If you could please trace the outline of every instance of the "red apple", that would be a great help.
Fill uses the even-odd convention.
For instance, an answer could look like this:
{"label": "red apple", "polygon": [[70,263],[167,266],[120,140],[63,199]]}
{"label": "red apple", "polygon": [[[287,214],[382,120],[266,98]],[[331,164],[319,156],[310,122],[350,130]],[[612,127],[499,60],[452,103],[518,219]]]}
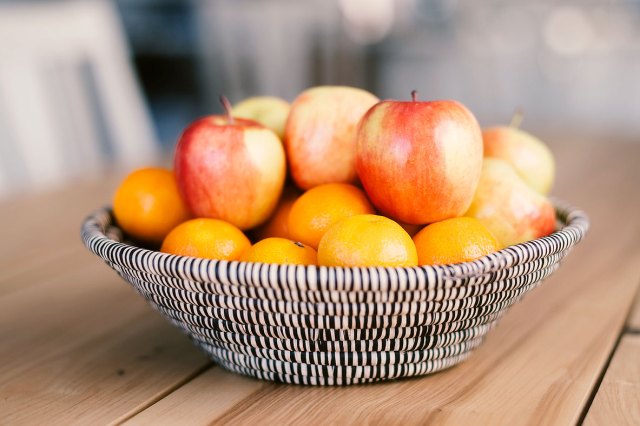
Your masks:
{"label": "red apple", "polygon": [[291,175],[297,186],[305,190],[321,184],[330,183],[353,183],[357,178],[355,167],[355,139],[358,122],[367,110],[380,100],[368,92],[357,88],[334,86],[323,86],[305,90],[293,101],[285,129],[285,144]]}
{"label": "red apple", "polygon": [[180,138],[176,148],[174,164],[176,176],[180,191],[189,208],[195,216],[222,219],[244,230],[257,226],[268,219],[276,207],[284,184],[286,167],[284,150],[278,136],[272,131],[254,121],[230,117],[228,102],[224,100],[227,116],[210,116],[202,118],[189,125]]}
{"label": "red apple", "polygon": [[483,158],[483,145],[480,127],[472,113],[460,103],[448,100],[424,102],[417,101],[414,90],[412,101],[406,102],[391,100],[382,101],[370,109],[361,120],[357,136],[357,173],[371,201],[382,213],[406,224],[425,224],[463,215],[471,203],[480,177]]}

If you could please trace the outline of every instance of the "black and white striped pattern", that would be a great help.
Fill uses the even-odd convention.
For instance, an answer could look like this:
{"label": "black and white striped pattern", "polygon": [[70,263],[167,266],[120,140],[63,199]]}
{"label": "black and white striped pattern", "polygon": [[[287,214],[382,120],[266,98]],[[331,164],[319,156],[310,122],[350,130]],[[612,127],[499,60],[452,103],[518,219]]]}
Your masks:
{"label": "black and white striped pattern", "polygon": [[169,255],[136,247],[122,242],[122,233],[115,225],[109,208],[101,209],[88,217],[81,228],[84,244],[126,280],[156,309],[187,334],[218,363],[229,370],[263,379],[309,385],[346,385],[432,373],[454,365],[467,358],[507,309],[556,270],[563,258],[588,230],[586,214],[556,201],[559,230],[549,236],[507,248],[472,262],[452,265],[405,268],[349,268],[282,265],[219,261]]}

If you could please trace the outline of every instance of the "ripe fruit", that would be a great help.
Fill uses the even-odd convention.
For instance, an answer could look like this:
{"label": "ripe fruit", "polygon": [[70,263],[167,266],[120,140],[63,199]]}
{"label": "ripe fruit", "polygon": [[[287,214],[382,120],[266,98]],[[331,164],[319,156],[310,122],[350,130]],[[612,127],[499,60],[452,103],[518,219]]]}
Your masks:
{"label": "ripe fruit", "polygon": [[260,240],[272,237],[289,238],[289,226],[288,222],[289,218],[289,214],[293,204],[299,195],[299,192],[291,187],[285,187],[279,203],[273,215],[262,225],[252,231],[252,234],[256,240]]}
{"label": "ripe fruit", "polygon": [[498,242],[488,229],[477,219],[468,217],[457,217],[428,225],[415,235],[413,239],[417,249],[419,265],[427,265],[450,264],[471,261],[498,250]]}
{"label": "ripe fruit", "polygon": [[532,188],[543,195],[548,193],[552,187],[555,173],[555,165],[552,153],[544,143],[532,135],[513,127],[494,127],[483,130],[484,152],[485,157],[499,158],[509,162],[524,181]]}
{"label": "ripe fruit", "polygon": [[355,167],[355,137],[357,124],[366,111],[378,101],[377,97],[363,90],[349,87],[333,86],[322,86],[306,90],[299,95],[292,104],[285,130],[285,144],[291,175],[298,187],[308,189],[321,184],[339,182],[355,182],[357,178]]}
{"label": "ripe fruit", "polygon": [[403,266],[416,266],[418,259],[415,246],[411,238],[400,225],[388,218],[381,216],[369,214],[351,216],[341,220],[329,228],[321,240],[318,249],[318,265],[335,266],[388,266],[392,267]]}
{"label": "ripe fruit", "polygon": [[134,171],[125,178],[116,191],[113,202],[113,212],[120,228],[133,238],[149,243],[160,244],[165,236],[176,226],[190,217],[188,209],[180,196],[174,174],[170,171],[159,168],[145,168]]}
{"label": "ripe fruit", "polygon": [[532,189],[522,180],[511,165],[503,160],[491,158],[485,158],[479,184],[473,202],[465,215],[479,219],[491,232],[497,239],[501,248],[547,235],[555,230],[555,210],[549,200]]}
{"label": "ripe fruit", "polygon": [[548,194],[551,188],[555,174],[555,163],[550,150],[541,140],[532,135],[514,127],[494,127],[483,130],[482,137],[484,144],[484,157],[500,158],[510,163],[523,180],[532,188],[542,194]]}
{"label": "ripe fruit", "polygon": [[374,206],[387,216],[408,224],[424,224],[462,215],[468,209],[477,186],[482,165],[482,141],[480,128],[473,114],[460,103],[453,101],[418,102],[413,91],[413,101],[407,102],[387,100],[379,103],[369,110],[362,119],[357,136],[357,171],[366,192]]}
{"label": "ripe fruit", "polygon": [[270,96],[258,96],[248,98],[233,106],[231,113],[235,117],[253,120],[272,130],[281,139],[283,140],[285,124],[289,113],[290,107],[289,103],[281,98]]}
{"label": "ripe fruit", "polygon": [[162,244],[161,251],[167,253],[179,255],[222,260],[238,260],[243,253],[250,248],[251,244],[248,238],[236,227],[222,220],[206,218],[200,218],[187,221],[179,225],[168,234]]}
{"label": "ripe fruit", "polygon": [[267,238],[256,243],[243,254],[240,260],[250,262],[255,262],[281,264],[313,265],[317,264],[317,255],[316,250],[299,242],[295,242],[284,238]]}
{"label": "ripe fruit", "polygon": [[228,103],[225,99],[228,116],[209,116],[195,121],[183,133],[176,148],[175,157],[175,171],[181,193],[190,209],[196,216],[223,219],[242,229],[249,229],[262,223],[273,213],[281,193],[285,178],[285,160],[283,147],[277,136],[270,130],[253,121],[241,119],[235,119],[229,115]]}
{"label": "ripe fruit", "polygon": [[374,210],[363,191],[353,185],[341,183],[335,183],[321,185],[308,190],[295,201],[289,214],[289,230],[290,238],[308,245],[312,247],[317,248],[321,238],[329,227],[341,219],[358,214],[374,213]]}

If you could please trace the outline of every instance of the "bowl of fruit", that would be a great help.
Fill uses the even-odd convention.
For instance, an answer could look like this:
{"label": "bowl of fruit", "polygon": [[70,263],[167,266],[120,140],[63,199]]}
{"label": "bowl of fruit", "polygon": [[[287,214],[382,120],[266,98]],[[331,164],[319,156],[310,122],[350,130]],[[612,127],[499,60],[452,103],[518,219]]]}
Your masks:
{"label": "bowl of fruit", "polygon": [[410,101],[380,100],[364,90],[326,85],[303,91],[291,105],[276,98],[254,97],[233,107],[223,98],[226,114],[198,119],[185,129],[176,146],[173,170],[150,168],[136,170],[124,179],[115,194],[112,206],[93,211],[82,224],[82,240],[156,309],[221,366],[235,372],[267,380],[310,385],[346,385],[428,374],[448,368],[466,359],[510,307],[554,272],[566,254],[584,237],[589,225],[585,213],[546,195],[553,184],[554,161],[550,151],[539,139],[510,125],[482,130],[471,112],[456,101],[418,101],[415,91]]}

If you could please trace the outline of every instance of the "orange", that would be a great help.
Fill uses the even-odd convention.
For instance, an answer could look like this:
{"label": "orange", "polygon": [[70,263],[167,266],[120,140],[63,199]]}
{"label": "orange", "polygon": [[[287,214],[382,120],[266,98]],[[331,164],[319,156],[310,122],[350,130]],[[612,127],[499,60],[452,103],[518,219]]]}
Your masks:
{"label": "orange", "polygon": [[179,225],[168,234],[162,244],[161,251],[166,253],[203,258],[223,260],[238,260],[243,253],[251,247],[251,243],[241,230],[229,223],[218,219],[199,218],[187,221]]}
{"label": "orange", "polygon": [[143,168],[133,172],[126,177],[116,191],[113,202],[113,213],[121,229],[134,238],[145,242],[157,244],[161,243],[164,237],[178,224],[190,218],[190,213],[180,195],[175,177],[171,171],[160,168]]}
{"label": "orange", "polygon": [[288,220],[290,211],[295,201],[299,194],[297,190],[294,190],[289,187],[285,187],[283,194],[274,213],[266,223],[253,230],[252,234],[256,240],[260,240],[272,237],[289,238]]}
{"label": "orange", "polygon": [[362,215],[355,215],[341,220],[329,228],[320,241],[318,252],[318,265],[337,266],[416,266],[418,261],[415,245],[406,231],[397,223],[390,219],[383,216],[366,214]]}
{"label": "orange", "polygon": [[263,239],[255,244],[243,254],[240,260],[251,262],[283,264],[313,265],[317,264],[317,254],[314,249],[299,242],[295,242],[284,238],[277,238],[276,237]]}
{"label": "orange", "polygon": [[424,228],[413,237],[417,250],[420,265],[450,264],[471,261],[498,250],[499,246],[495,237],[478,219],[467,217],[458,217],[430,224]]}
{"label": "orange", "polygon": [[375,212],[373,207],[362,190],[353,185],[342,183],[331,183],[317,186],[308,190],[295,201],[291,209],[288,222],[289,226],[289,238],[301,242],[314,248],[318,247],[320,240],[329,227],[333,224],[344,218],[359,214],[371,214]]}

